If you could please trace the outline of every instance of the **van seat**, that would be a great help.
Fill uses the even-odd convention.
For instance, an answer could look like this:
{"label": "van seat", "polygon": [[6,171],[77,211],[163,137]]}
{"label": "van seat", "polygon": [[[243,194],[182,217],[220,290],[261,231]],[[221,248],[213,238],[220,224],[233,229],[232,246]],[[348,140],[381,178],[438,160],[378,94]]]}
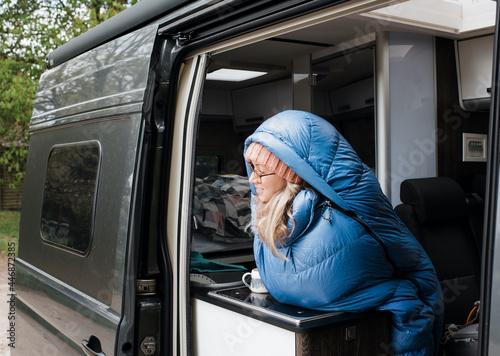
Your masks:
{"label": "van seat", "polygon": [[425,249],[433,263],[442,286],[445,312],[445,323],[465,324],[469,313],[475,302],[479,300],[480,272],[480,254],[467,212],[466,199],[464,192],[458,183],[447,177],[411,179],[403,181],[400,188],[400,195],[402,203],[394,209],[398,215]]}

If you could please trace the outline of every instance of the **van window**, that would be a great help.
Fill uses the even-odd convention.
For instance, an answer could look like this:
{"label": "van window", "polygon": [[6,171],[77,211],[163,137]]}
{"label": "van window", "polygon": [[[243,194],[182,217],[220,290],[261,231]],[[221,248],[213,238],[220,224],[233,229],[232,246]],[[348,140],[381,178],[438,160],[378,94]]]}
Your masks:
{"label": "van window", "polygon": [[41,222],[41,235],[44,241],[84,254],[88,249],[92,239],[96,192],[100,158],[100,145],[94,141],[54,147],[49,156],[44,188]]}

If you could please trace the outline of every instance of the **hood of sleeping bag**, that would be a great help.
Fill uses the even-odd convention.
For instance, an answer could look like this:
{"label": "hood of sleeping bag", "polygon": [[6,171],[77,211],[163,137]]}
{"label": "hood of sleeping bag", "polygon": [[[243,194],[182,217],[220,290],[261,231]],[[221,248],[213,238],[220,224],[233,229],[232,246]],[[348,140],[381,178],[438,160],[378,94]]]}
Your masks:
{"label": "hood of sleeping bag", "polygon": [[[311,113],[300,111],[289,110],[278,114],[265,121],[245,142],[245,152],[251,142],[257,142],[264,146],[281,160],[315,189],[334,203],[340,210],[347,211],[352,210],[348,203],[339,196],[355,184],[366,167],[360,160],[355,152],[349,144],[333,126],[325,120]],[[247,173],[252,174],[247,161]]]}
{"label": "hood of sleeping bag", "polygon": [[[357,216],[388,246],[390,259],[398,265],[416,265],[421,256],[410,250],[401,251],[398,247],[396,236],[411,234],[396,215],[390,202],[381,190],[380,185],[373,171],[362,162],[354,150],[343,136],[339,133],[335,127],[323,118],[308,112],[292,110],[288,110],[280,113],[263,122],[252,135],[248,137],[245,143],[245,151],[252,142],[256,142],[264,146],[281,160],[318,192],[331,202],[335,209],[343,212],[350,216]],[[247,172],[250,177],[251,169],[247,161]],[[390,251],[393,244],[396,248],[395,254]],[[255,193],[254,185],[250,184],[254,197]],[[411,244],[416,243],[411,236]]]}

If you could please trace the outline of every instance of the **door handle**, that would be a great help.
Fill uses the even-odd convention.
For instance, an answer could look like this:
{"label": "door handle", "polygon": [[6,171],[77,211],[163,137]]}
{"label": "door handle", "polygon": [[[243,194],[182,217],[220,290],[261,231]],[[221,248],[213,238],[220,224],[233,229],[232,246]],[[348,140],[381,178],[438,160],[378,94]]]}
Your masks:
{"label": "door handle", "polygon": [[89,339],[90,340],[82,340],[82,344],[85,352],[88,356],[105,356],[105,355],[102,351],[100,340],[95,336],[91,335]]}

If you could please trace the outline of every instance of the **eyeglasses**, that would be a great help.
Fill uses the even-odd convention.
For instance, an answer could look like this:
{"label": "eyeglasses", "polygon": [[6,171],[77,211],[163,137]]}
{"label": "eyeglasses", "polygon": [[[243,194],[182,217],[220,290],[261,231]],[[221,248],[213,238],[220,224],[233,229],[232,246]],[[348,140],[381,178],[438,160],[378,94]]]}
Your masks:
{"label": "eyeglasses", "polygon": [[275,174],[275,172],[267,173],[262,173],[257,170],[253,163],[249,163],[251,169],[253,173],[255,173],[258,178],[259,176],[259,183],[262,183],[262,177],[273,175]]}

